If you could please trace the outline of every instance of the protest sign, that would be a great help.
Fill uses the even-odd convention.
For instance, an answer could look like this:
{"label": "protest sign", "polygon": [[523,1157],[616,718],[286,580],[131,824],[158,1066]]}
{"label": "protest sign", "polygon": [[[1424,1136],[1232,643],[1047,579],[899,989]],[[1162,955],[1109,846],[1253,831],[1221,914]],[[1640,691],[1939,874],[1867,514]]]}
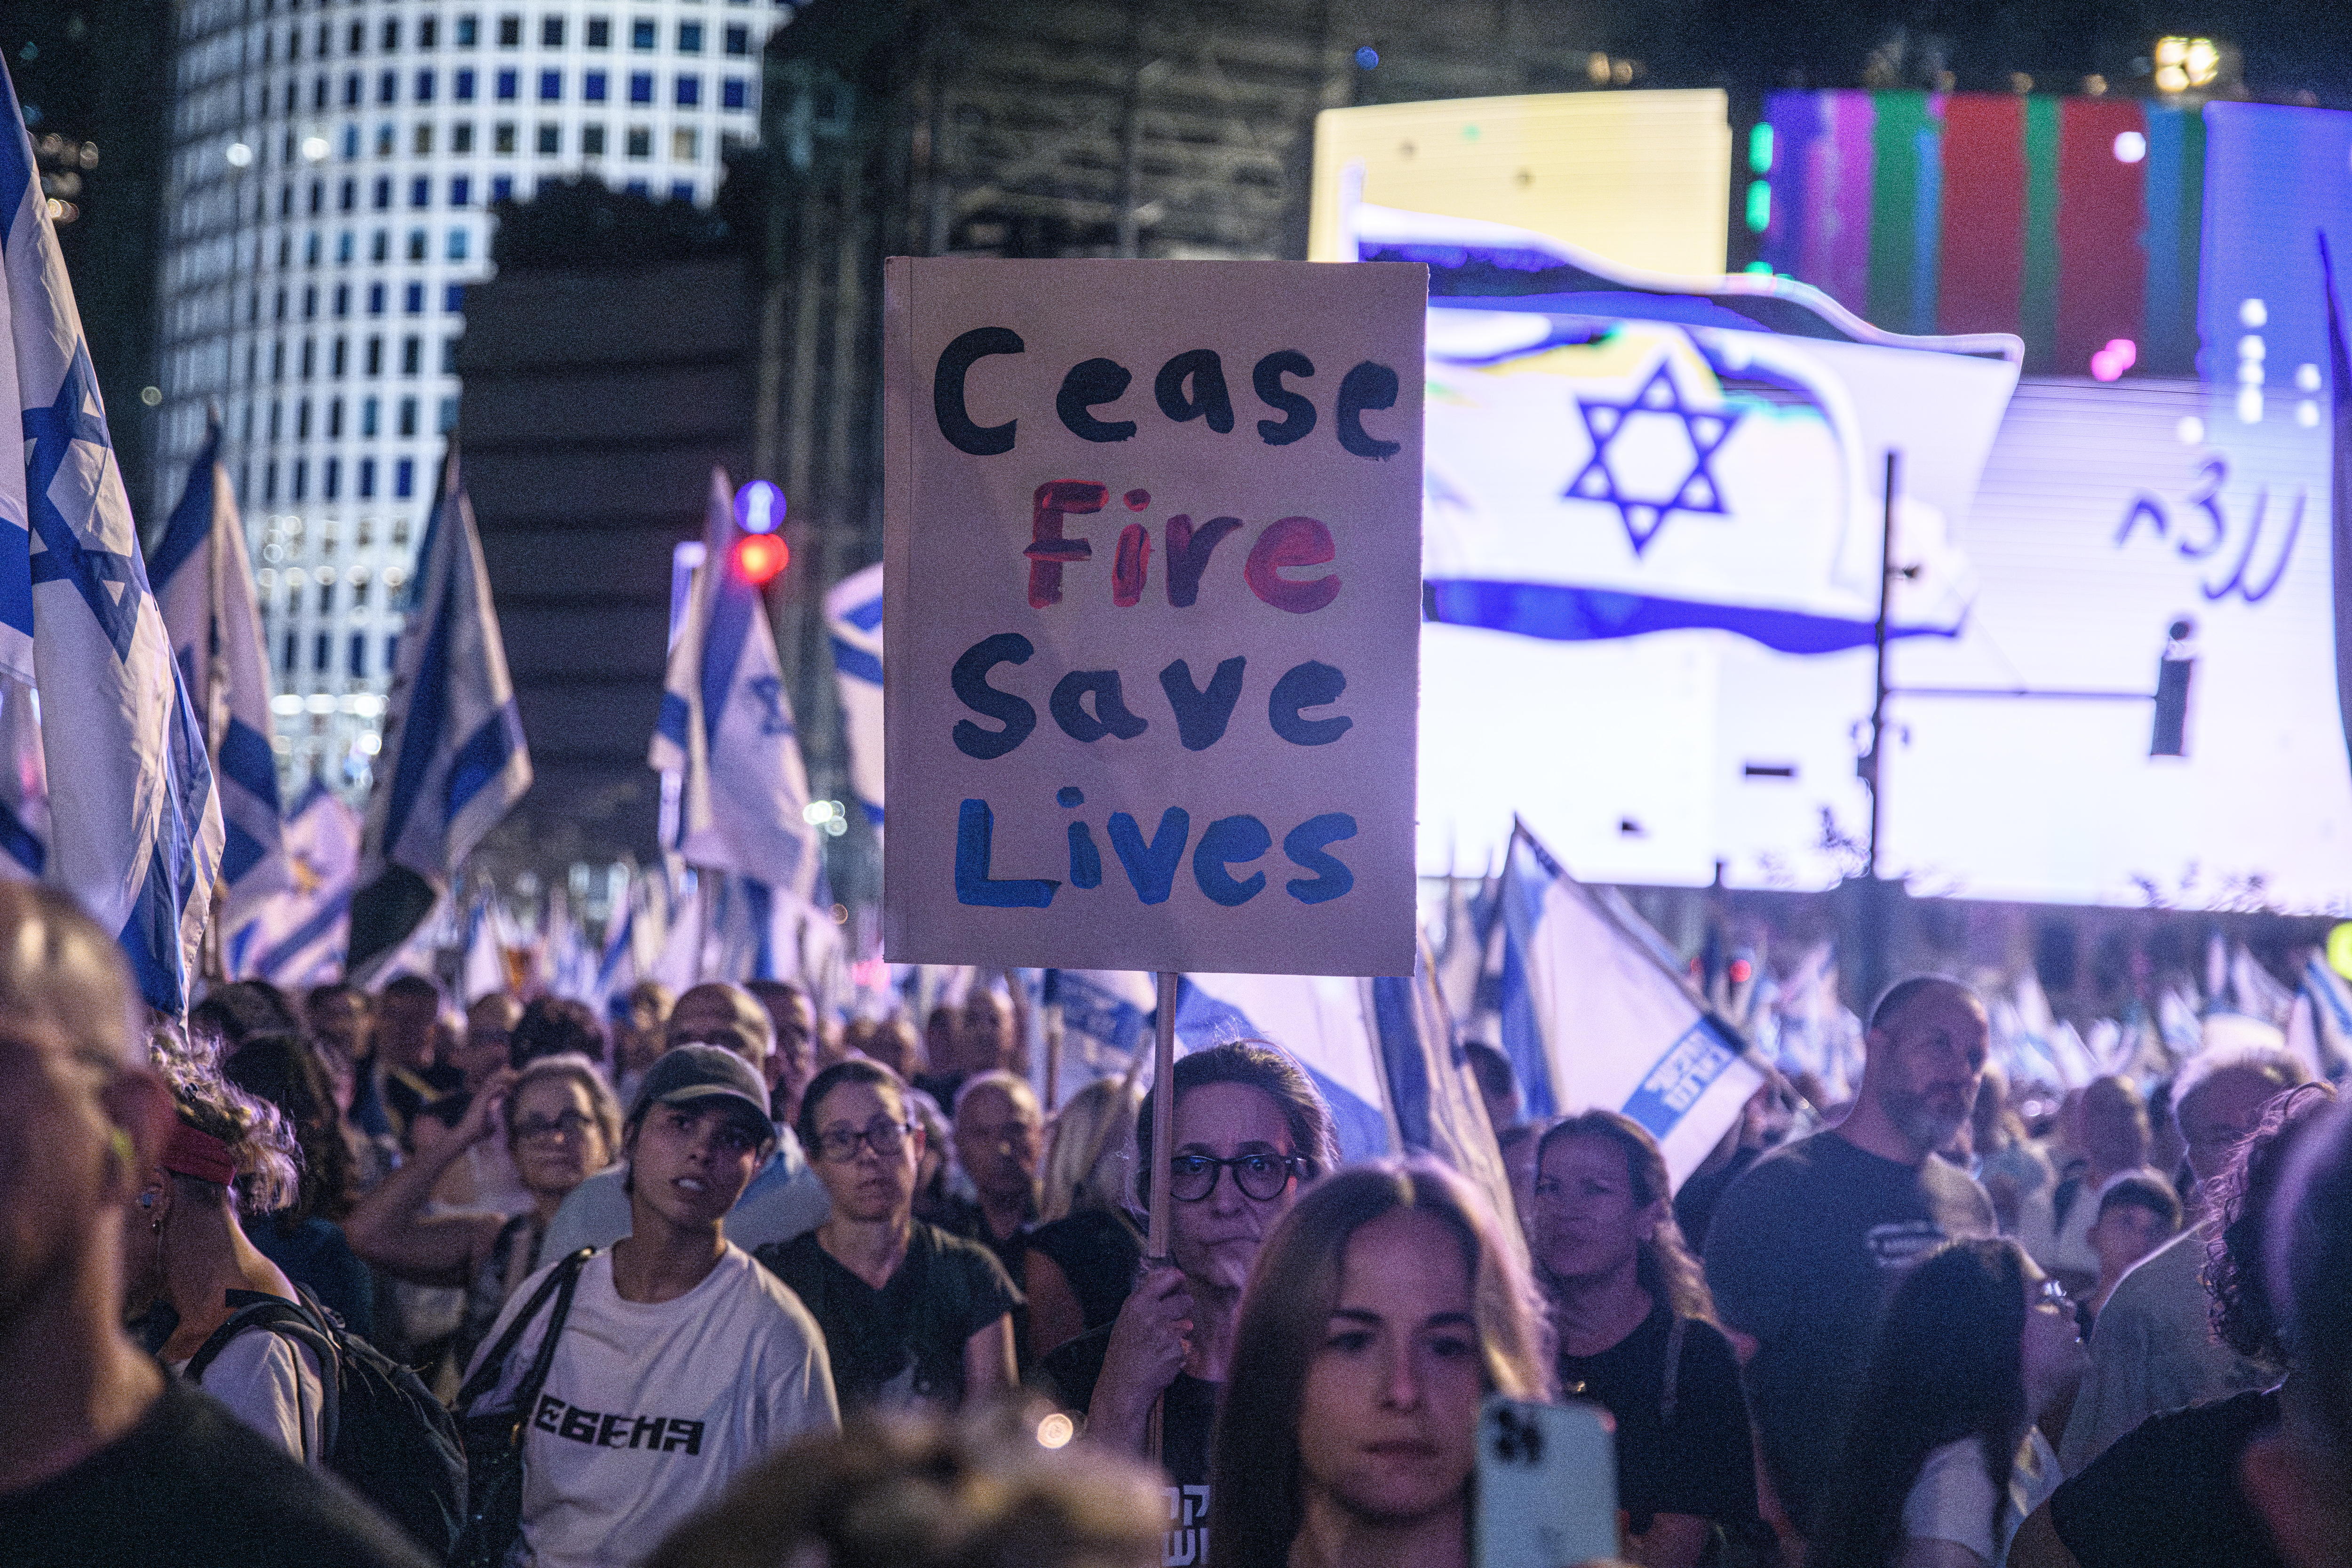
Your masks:
{"label": "protest sign", "polygon": [[886,850],[885,947],[895,962],[1354,975],[1412,973],[1425,268],[1410,264],[891,259],[887,275],[887,744],[892,818]]}

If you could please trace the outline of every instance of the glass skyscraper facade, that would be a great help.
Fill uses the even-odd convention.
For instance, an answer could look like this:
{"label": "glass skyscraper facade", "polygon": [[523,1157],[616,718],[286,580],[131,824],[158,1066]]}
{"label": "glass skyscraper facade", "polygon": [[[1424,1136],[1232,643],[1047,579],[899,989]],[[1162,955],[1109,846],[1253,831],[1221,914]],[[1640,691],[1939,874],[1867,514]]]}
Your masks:
{"label": "glass skyscraper facade", "polygon": [[455,363],[467,285],[488,276],[493,204],[582,173],[657,199],[712,200],[729,145],[755,139],[761,48],[792,7],[762,0],[185,0],[180,8],[161,313],[163,346],[155,489],[142,513],[154,527],[174,502],[215,408],[224,423],[223,454],[246,523],[278,696],[276,748],[295,791],[315,774],[349,795],[365,790],[381,736],[404,595],[458,397]]}

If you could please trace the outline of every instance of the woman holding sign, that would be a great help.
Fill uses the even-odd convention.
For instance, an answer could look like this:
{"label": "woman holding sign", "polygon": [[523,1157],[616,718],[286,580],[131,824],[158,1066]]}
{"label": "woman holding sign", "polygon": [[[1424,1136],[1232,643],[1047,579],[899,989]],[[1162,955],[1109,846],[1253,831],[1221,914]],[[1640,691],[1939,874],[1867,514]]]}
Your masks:
{"label": "woman holding sign", "polygon": [[[1173,1524],[1179,1531],[1206,1524],[1209,1441],[1230,1356],[1242,1291],[1266,1237],[1303,1187],[1337,1163],[1330,1112],[1294,1061],[1261,1042],[1235,1042],[1192,1053],[1174,1063],[1171,1263],[1148,1268],[1112,1324],[1071,1341],[1045,1358],[1044,1377],[1067,1410],[1086,1415],[1095,1440],[1123,1451],[1157,1458],[1184,1491]],[[1153,1175],[1153,1086],[1137,1124],[1139,1184],[1147,1202]]]}

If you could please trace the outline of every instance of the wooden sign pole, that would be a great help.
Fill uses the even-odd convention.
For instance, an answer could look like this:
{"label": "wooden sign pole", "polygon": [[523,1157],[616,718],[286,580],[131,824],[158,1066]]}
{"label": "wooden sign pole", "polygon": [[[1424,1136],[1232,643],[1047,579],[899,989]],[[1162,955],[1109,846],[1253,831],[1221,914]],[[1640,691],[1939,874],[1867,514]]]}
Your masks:
{"label": "wooden sign pole", "polygon": [[1158,971],[1152,1116],[1153,1155],[1150,1180],[1146,1257],[1162,1261],[1171,1258],[1171,1163],[1173,1157],[1174,1062],[1174,1030],[1180,973]]}

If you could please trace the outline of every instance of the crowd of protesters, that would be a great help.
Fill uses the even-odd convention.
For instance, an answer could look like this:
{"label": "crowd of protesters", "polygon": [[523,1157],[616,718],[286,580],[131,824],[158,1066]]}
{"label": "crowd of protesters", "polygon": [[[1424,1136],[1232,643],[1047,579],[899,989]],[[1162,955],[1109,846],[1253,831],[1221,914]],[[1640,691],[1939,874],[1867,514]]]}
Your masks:
{"label": "crowd of protesters", "polygon": [[[1606,1109],[1533,1121],[1508,1058],[1475,1042],[1466,1050],[1509,1182],[1491,1192],[1423,1156],[1341,1165],[1329,1109],[1279,1042],[1234,1041],[1183,1055],[1166,1085],[1105,1079],[1049,1112],[1022,1070],[1020,1009],[985,986],[923,1020],[826,1025],[791,984],[637,985],[604,1018],[559,998],[449,997],[419,975],[288,996],[255,982],[215,987],[184,1025],[138,1017],[116,944],[59,895],[0,883],[0,1362],[18,1437],[0,1451],[0,1556],[24,1563],[750,1564],[1468,1568],[1484,1400],[1586,1401],[1608,1412],[1621,1556],[1663,1568],[2095,1568],[2152,1563],[2301,1568],[2352,1562],[2352,1114],[2283,1051],[2208,1051],[2156,1086],[2103,1078],[2057,1106],[2024,1105],[1989,1062],[1985,1007],[1958,981],[1921,976],[1892,986],[1866,1019],[1866,1066],[1851,1104],[1823,1108],[1776,1079],[1678,1186],[1651,1131]],[[1170,1256],[1146,1258],[1143,1213],[1165,1181]],[[1162,1092],[1173,1147],[1154,1147]]]}

